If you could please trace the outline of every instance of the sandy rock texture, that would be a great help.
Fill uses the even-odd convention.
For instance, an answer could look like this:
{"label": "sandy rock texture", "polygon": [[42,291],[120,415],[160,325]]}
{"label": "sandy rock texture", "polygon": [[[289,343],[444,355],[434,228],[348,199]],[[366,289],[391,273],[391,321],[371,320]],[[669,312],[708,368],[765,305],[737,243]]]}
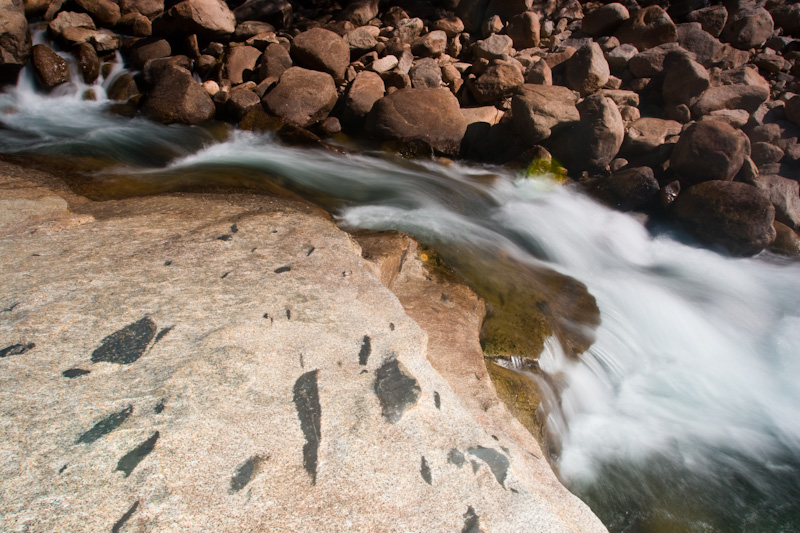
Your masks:
{"label": "sandy rock texture", "polygon": [[361,236],[361,245],[313,208],[290,200],[251,195],[176,195],[93,203],[76,196],[51,177],[4,164],[0,168],[0,412],[0,530],[13,531],[605,531],[591,511],[558,483],[537,445],[493,394],[477,339],[484,307],[465,285],[428,273],[413,242],[404,236]]}

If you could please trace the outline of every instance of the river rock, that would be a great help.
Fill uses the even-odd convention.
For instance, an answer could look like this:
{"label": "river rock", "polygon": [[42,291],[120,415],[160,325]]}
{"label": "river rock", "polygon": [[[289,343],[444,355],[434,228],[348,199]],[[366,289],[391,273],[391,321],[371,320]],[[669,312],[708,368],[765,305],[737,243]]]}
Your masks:
{"label": "river rock", "polygon": [[255,71],[257,62],[263,53],[256,48],[249,46],[236,46],[229,48],[224,64],[225,66],[226,77],[235,85],[243,83],[245,76]]}
{"label": "river rock", "polygon": [[170,8],[153,22],[153,29],[155,34],[193,33],[209,39],[225,37],[233,33],[236,27],[236,18],[223,0],[183,0]]}
{"label": "river rock", "polygon": [[69,81],[70,77],[69,67],[66,61],[44,44],[39,44],[32,48],[31,60],[37,80],[47,89],[51,89],[56,86]]}
{"label": "river rock", "polygon": [[448,38],[454,38],[465,30],[463,21],[458,16],[451,15],[434,21],[431,27],[432,30],[440,30],[445,32]]}
{"label": "river rock", "polygon": [[169,57],[172,53],[172,49],[168,41],[164,39],[154,40],[143,39],[135,43],[130,50],[128,55],[128,59],[133,68],[138,70],[142,70],[147,62],[153,59],[165,57]]}
{"label": "river rock", "polygon": [[119,21],[121,14],[119,5],[109,0],[74,0],[76,4],[92,16],[94,20],[104,27],[113,27]]}
{"label": "river rock", "polygon": [[413,88],[437,88],[442,86],[442,70],[438,63],[433,58],[427,58],[419,60],[410,70],[409,75]]}
{"label": "river rock", "polygon": [[580,115],[576,106],[577,98],[573,92],[565,87],[524,84],[512,98],[511,105],[513,126],[527,145],[537,144],[550,136],[552,131],[573,122],[580,120]]}
{"label": "river rock", "polygon": [[121,16],[117,26],[120,32],[130,35],[140,37],[148,37],[152,35],[152,23],[150,19],[138,12],[132,12],[125,15]]}
{"label": "river rock", "polygon": [[796,95],[791,98],[785,105],[785,110],[787,118],[791,121],[796,125],[800,126],[800,95]]}
{"label": "river rock", "polygon": [[700,63],[704,65],[708,65],[724,46],[719,40],[703,29],[700,23],[694,22],[694,23],[677,24],[678,42],[681,47],[695,55],[695,59]]}
{"label": "river rock", "polygon": [[379,11],[378,0],[350,0],[343,12],[342,16],[351,22],[356,27],[368,25],[369,21],[377,17]]}
{"label": "river rock", "polygon": [[197,124],[208,121],[214,117],[215,111],[214,103],[201,84],[194,80],[190,72],[182,68],[171,65],[162,70],[151,91],[146,95],[142,109],[144,113],[154,120],[168,124],[172,123]]}
{"label": "river rock", "polygon": [[771,15],[765,8],[742,8],[729,17],[721,36],[724,41],[741,50],[748,50],[752,48],[760,48],[772,36],[774,29],[774,23]]}
{"label": "river rock", "polygon": [[478,103],[483,105],[498,101],[512,94],[513,91],[524,83],[524,79],[521,71],[515,64],[508,62],[500,62],[489,66],[484,73],[479,76],[475,81],[469,84],[470,91]]}
{"label": "river rock", "polygon": [[405,145],[419,143],[426,145],[435,151],[448,155],[457,155],[466,129],[466,122],[460,112],[458,100],[448,89],[404,89],[398,90],[382,98],[376,102],[368,116],[366,127],[367,131],[381,139],[400,142]]}
{"label": "river rock", "polygon": [[672,20],[664,10],[656,4],[632,13],[629,19],[625,21],[615,35],[621,44],[631,44],[641,51],[677,40],[677,30]]}
{"label": "river rock", "polygon": [[277,43],[271,43],[265,49],[258,62],[256,69],[256,75],[257,79],[262,80],[269,78],[278,79],[293,63],[289,53],[283,46]]}
{"label": "river rock", "polygon": [[776,231],[776,238],[768,248],[771,252],[792,257],[800,257],[800,235],[782,223],[777,221],[773,224]]}
{"label": "river rock", "polygon": [[509,54],[513,44],[511,37],[499,34],[494,34],[486,39],[479,41],[474,45],[473,50],[475,57],[490,60],[497,59]]}
{"label": "river rock", "polygon": [[758,188],[745,183],[714,180],[701,183],[681,192],[673,204],[672,212],[679,226],[703,243],[715,247],[720,247],[735,256],[747,256],[756,254],[774,241],[776,234],[774,227],[775,210],[768,198]]}
{"label": "river rock", "polygon": [[670,166],[687,184],[710,180],[732,180],[742,166],[748,145],[748,140],[744,133],[719,120],[708,119],[693,124],[684,131],[675,147],[670,160]]}
{"label": "river rock", "polygon": [[254,20],[255,21],[268,21],[279,27],[283,28],[290,27],[293,22],[293,9],[291,4],[285,0],[246,0],[234,9],[233,13],[237,23]]}
{"label": "river rock", "polygon": [[[378,236],[379,245],[359,244],[311,206],[261,195],[182,194],[107,202],[89,202],[34,182],[30,172],[17,170],[17,181],[2,180],[4,209],[0,210],[0,251],[5,261],[0,285],[13,288],[21,302],[0,325],[0,338],[36,346],[0,359],[7,384],[0,391],[1,455],[28,458],[0,463],[0,530],[16,531],[33,522],[44,531],[106,531],[144,528],[190,531],[258,531],[276,526],[293,531],[460,531],[471,528],[522,531],[539,522],[549,531],[605,532],[588,508],[559,483],[535,440],[498,399],[488,374],[478,336],[485,306],[466,285],[431,277],[410,238]],[[46,259],[70,250],[57,269]]]}
{"label": "river rock", "polygon": [[691,12],[686,15],[687,22],[696,22],[701,24],[701,27],[713,37],[719,37],[724,28],[727,21],[728,13],[724,5],[715,5],[696,10]]}
{"label": "river rock", "polygon": [[617,171],[610,175],[605,182],[605,187],[612,195],[616,202],[616,207],[624,211],[629,211],[643,209],[653,202],[660,190],[659,184],[655,177],[652,169],[648,167],[634,167]]}
{"label": "river rock", "polygon": [[411,51],[416,55],[423,57],[436,57],[440,56],[445,52],[448,42],[446,32],[439,30],[434,30],[417,39],[412,45]]}
{"label": "river rock", "polygon": [[628,44],[624,44],[615,47],[606,54],[606,59],[612,72],[622,72],[628,65],[629,61],[639,53],[635,46]]}
{"label": "river rock", "polygon": [[0,27],[0,83],[15,83],[19,72],[27,63],[31,53],[31,37],[22,4],[13,0],[0,0],[0,19],[2,23]]}
{"label": "river rock", "polygon": [[770,91],[766,87],[751,85],[725,85],[707,89],[692,107],[692,114],[697,117],[709,114],[714,111],[728,109],[741,109],[753,114],[769,97]]}
{"label": "river rock", "polygon": [[129,13],[135,12],[139,13],[152,20],[164,12],[164,0],[119,0],[120,11],[123,16]]}
{"label": "river rock", "polygon": [[62,11],[48,24],[48,31],[59,41],[67,46],[76,46],[82,43],[87,43],[96,32],[96,27],[94,22],[88,14],[72,12]]}
{"label": "river rock", "polygon": [[296,65],[305,68],[325,72],[337,79],[343,79],[346,69],[350,62],[350,50],[348,45],[342,37],[331,31],[321,28],[313,28],[299,34],[293,39],[291,47],[291,55]]}
{"label": "river rock", "polygon": [[263,96],[262,101],[268,111],[289,122],[305,128],[327,117],[337,102],[338,96],[333,78],[327,73],[294,66],[286,70],[281,77],[277,86]]}
{"label": "river rock", "polygon": [[752,182],[770,201],[775,209],[775,219],[789,227],[795,231],[800,231],[800,183],[794,180],[776,175],[761,174],[755,177]]}
{"label": "river rock", "polygon": [[344,110],[342,116],[342,122],[347,125],[358,127],[362,126],[373,106],[376,102],[384,96],[385,92],[385,86],[383,81],[378,73],[367,71],[362,71],[357,74],[354,80],[350,85],[344,101]]}
{"label": "river rock", "polygon": [[596,92],[602,88],[609,80],[610,72],[609,66],[598,43],[592,42],[581,47],[566,63],[566,73],[567,85],[574,90],[578,91],[582,96]]}
{"label": "river rock", "polygon": [[617,105],[610,98],[600,95],[590,95],[577,106],[580,116],[580,121],[576,127],[575,138],[570,141],[571,150],[570,167],[578,170],[591,169],[589,170],[604,169],[615,158],[623,142],[625,135],[625,127]]}
{"label": "river rock", "polygon": [[664,61],[669,53],[684,51],[675,42],[666,44],[651,48],[635,55],[629,59],[628,66],[630,73],[639,78],[650,78],[660,76],[663,71],[664,65]]}
{"label": "river rock", "polygon": [[364,26],[355,29],[347,33],[344,37],[352,53],[359,54],[364,54],[376,48],[378,42],[376,33],[380,31],[373,31],[378,29],[371,26]]}
{"label": "river rock", "polygon": [[525,11],[525,12],[515,15],[510,19],[506,29],[507,35],[512,38],[513,46],[519,50],[536,47],[538,46],[540,41],[541,23],[539,14],[532,11]]}
{"label": "river rock", "polygon": [[623,153],[627,155],[640,155],[645,154],[654,150],[665,143],[668,138],[680,134],[682,130],[682,126],[679,122],[672,120],[667,120],[649,117],[644,117],[633,121],[627,128],[626,137],[624,142]]}
{"label": "river rock", "polygon": [[84,82],[88,84],[91,84],[95,82],[99,76],[100,72],[100,60],[94,48],[87,43],[83,43],[78,48],[76,52],[78,63]]}
{"label": "river rock", "polygon": [[627,8],[623,5],[617,2],[613,2],[601,6],[592,10],[584,16],[581,22],[581,31],[586,34],[595,37],[612,34],[618,29],[621,24],[630,18],[630,14]]}
{"label": "river rock", "polygon": [[790,4],[778,5],[770,9],[770,12],[776,27],[781,28],[784,35],[790,35],[794,37],[800,37],[800,5],[792,3]]}
{"label": "river rock", "polygon": [[695,103],[710,85],[710,79],[707,71],[702,65],[690,58],[687,54],[679,52],[671,52],[664,60],[664,78],[662,88],[662,96],[665,103],[672,104],[683,104],[689,106]]}
{"label": "river rock", "polygon": [[239,122],[252,110],[261,105],[261,99],[252,89],[247,87],[248,83],[233,88],[230,92],[230,95],[226,103],[226,110],[235,121]]}

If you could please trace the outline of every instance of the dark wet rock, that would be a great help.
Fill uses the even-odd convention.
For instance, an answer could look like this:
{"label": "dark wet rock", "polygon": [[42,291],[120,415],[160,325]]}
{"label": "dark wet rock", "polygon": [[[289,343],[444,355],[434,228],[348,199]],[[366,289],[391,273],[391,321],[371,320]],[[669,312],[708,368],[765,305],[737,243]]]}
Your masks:
{"label": "dark wet rock", "polygon": [[159,58],[169,57],[172,53],[172,48],[168,41],[164,39],[152,40],[146,39],[137,42],[131,49],[128,55],[128,60],[132,67],[138,70],[143,70],[144,66],[148,61]]}
{"label": "dark wet rock", "polygon": [[136,81],[134,73],[129,72],[125,72],[114,78],[107,92],[108,98],[111,100],[125,102],[140,96],[141,92]]}
{"label": "dark wet rock", "polygon": [[34,348],[36,344],[32,343],[23,344],[14,344],[1,349],[0,350],[0,359],[10,356],[16,355],[20,355]]}
{"label": "dark wet rock", "polygon": [[65,60],[45,45],[40,44],[33,47],[32,52],[32,62],[37,79],[45,88],[50,89],[68,81],[70,76],[69,67]]}
{"label": "dark wet rock", "polygon": [[631,14],[630,18],[626,20],[615,34],[621,44],[631,44],[640,50],[644,50],[677,40],[677,30],[672,20],[664,10],[657,5],[652,5]]}
{"label": "dark wet rock", "polygon": [[513,46],[519,50],[538,46],[540,41],[541,28],[540,15],[532,11],[526,11],[510,18],[506,30],[508,36],[512,38]]}
{"label": "dark wet rock", "polygon": [[190,72],[174,65],[170,65],[162,71],[153,88],[147,95],[142,108],[143,112],[151,118],[164,123],[198,124],[212,119],[215,114],[215,105],[201,84],[194,80]]}
{"label": "dark wet rock", "polygon": [[480,446],[469,448],[467,452],[487,464],[492,473],[499,484],[505,487],[504,485],[510,464],[507,457],[501,453],[491,448],[487,448]]}
{"label": "dark wet rock", "polygon": [[580,121],[576,127],[575,138],[570,141],[570,166],[577,170],[594,169],[603,169],[614,159],[622,145],[625,135],[625,127],[617,105],[610,98],[600,95],[591,95],[586,98],[577,106],[580,114]]}
{"label": "dark wet rock", "polygon": [[307,127],[327,117],[336,104],[338,96],[333,78],[327,73],[294,66],[287,69],[281,77],[277,86],[263,96],[262,102],[268,111],[289,122],[302,127]]}
{"label": "dark wet rock", "polygon": [[186,55],[174,55],[168,57],[158,58],[147,61],[144,66],[143,71],[143,77],[147,86],[154,86],[158,81],[162,79],[165,73],[171,68],[178,68],[189,73],[192,66],[192,61]]}
{"label": "dark wet rock", "polygon": [[130,405],[120,411],[112,414],[99,421],[90,429],[84,433],[76,440],[76,444],[90,444],[96,441],[102,437],[112,432],[125,422],[133,412],[133,407]]}
{"label": "dark wet rock", "polygon": [[371,341],[369,336],[365,335],[362,340],[362,342],[358,357],[359,365],[363,366],[367,365],[371,352]]}
{"label": "dark wet rock", "polygon": [[87,43],[82,43],[78,48],[76,54],[84,82],[88,84],[91,84],[95,82],[99,76],[100,72],[100,60],[93,46]]}
{"label": "dark wet rock", "polygon": [[153,22],[153,31],[157,34],[196,34],[205,38],[211,39],[229,36],[235,31],[236,21],[234,15],[223,0],[183,0],[170,8],[162,15]]}
{"label": "dark wet rock", "polygon": [[318,371],[314,370],[304,374],[296,381],[293,391],[293,398],[300,422],[301,429],[305,439],[305,443],[303,447],[303,464],[305,469],[310,476],[312,485],[316,484],[318,456],[321,434],[321,408],[319,400],[318,383]]}
{"label": "dark wet rock", "polygon": [[572,122],[578,121],[580,117],[576,104],[577,98],[573,92],[565,87],[525,84],[520,89],[518,93],[514,95],[511,102],[513,127],[522,136],[522,140],[530,145],[536,144],[550,136],[552,131]]}
{"label": "dark wet rock", "polygon": [[418,61],[409,71],[409,75],[413,88],[438,88],[442,86],[442,72],[440,67],[434,59],[427,58]]}
{"label": "dark wet rock", "polygon": [[618,171],[610,175],[606,181],[606,188],[613,196],[619,209],[626,211],[642,209],[651,203],[659,192],[660,188],[659,184],[655,177],[652,169],[648,167],[637,167]]}
{"label": "dark wet rock", "polygon": [[121,13],[118,5],[110,0],[72,0],[79,6],[88,13],[89,13],[96,22],[105,27],[113,27],[119,21]]}
{"label": "dark wet rock", "polygon": [[686,15],[687,22],[696,22],[701,24],[702,29],[714,37],[719,37],[726,24],[728,15],[727,10],[724,5],[716,5],[696,10]]}
{"label": "dark wet rock", "polygon": [[131,364],[142,356],[156,333],[156,325],[148,316],[121,329],[104,338],[99,346],[91,355],[92,362],[106,362],[120,364]]}
{"label": "dark wet rock", "polygon": [[292,41],[291,50],[291,55],[296,65],[309,69],[325,72],[337,79],[343,79],[347,68],[350,62],[350,50],[346,41],[336,33],[322,28],[313,28],[297,35]]}
{"label": "dark wet rock", "polygon": [[726,85],[708,88],[692,107],[692,111],[695,116],[707,115],[715,111],[727,109],[741,109],[751,113],[755,112],[769,97],[770,91],[765,87],[753,85]]}
{"label": "dark wet rock", "polygon": [[153,411],[155,414],[159,414],[163,412],[165,408],[166,405],[165,400],[161,400],[154,406]]}
{"label": "dark wet rock", "polygon": [[463,514],[464,521],[464,525],[460,533],[482,533],[483,531],[480,527],[480,522],[479,517],[476,513],[472,506],[468,506],[467,511]]}
{"label": "dark wet rock", "polygon": [[406,410],[414,406],[418,401],[421,391],[416,379],[408,374],[396,358],[391,357],[378,368],[375,374],[374,390],[380,402],[382,414],[385,420],[391,424],[397,423],[402,417]]}
{"label": "dark wet rock", "polygon": [[755,187],[744,183],[714,180],[701,183],[681,192],[673,205],[672,212],[679,226],[701,242],[712,247],[720,247],[735,256],[748,256],[760,252],[776,238],[774,226],[775,210],[768,198]]}
{"label": "dark wet rock", "polygon": [[355,79],[351,84],[345,98],[342,122],[347,125],[357,127],[363,124],[367,116],[375,103],[385,95],[385,84],[378,73],[367,71],[362,71],[357,74]]}
{"label": "dark wet rock", "polygon": [[585,15],[581,22],[581,31],[586,34],[595,37],[612,34],[617,30],[622,23],[630,18],[630,14],[627,8],[623,5],[617,2],[613,2],[594,9]]}
{"label": "dark wet rock", "polygon": [[153,435],[133,449],[120,459],[115,470],[124,472],[125,477],[129,477],[132,472],[138,465],[142,461],[152,452],[160,436],[160,434],[157,430]]}
{"label": "dark wet rock", "polygon": [[662,89],[663,101],[669,104],[683,104],[689,106],[695,103],[710,85],[710,79],[707,71],[702,65],[690,58],[687,54],[679,52],[671,52],[666,57],[664,63],[664,77]]}
{"label": "dark wet rock", "polygon": [[435,151],[448,155],[458,155],[466,129],[466,122],[460,112],[460,108],[457,98],[447,89],[404,89],[398,90],[382,98],[375,103],[367,119],[366,130],[380,139],[399,142],[404,145],[422,144]]}
{"label": "dark wet rock", "polygon": [[423,479],[427,484],[432,485],[432,473],[429,465],[426,460],[424,456],[421,459],[420,474]]}
{"label": "dark wet rock", "polygon": [[460,468],[466,463],[466,459],[462,452],[457,449],[453,448],[448,453],[447,459],[448,463],[452,464]]}
{"label": "dark wet rock", "polygon": [[139,502],[137,499],[132,505],[120,518],[111,528],[112,533],[116,533],[120,532],[129,519],[131,518],[138,508]]}
{"label": "dark wet rock", "polygon": [[681,133],[682,127],[678,121],[646,117],[635,120],[628,126],[622,152],[627,155],[641,155],[652,151],[665,143],[668,138]]}
{"label": "dark wet rock", "polygon": [[228,53],[225,60],[225,71],[228,79],[235,85],[243,83],[250,75],[255,70],[257,62],[263,53],[256,48],[249,46],[237,46],[229,49]]}
{"label": "dark wet rock", "polygon": [[600,47],[597,43],[593,42],[583,46],[565,63],[567,84],[571,88],[577,91],[583,96],[597,92],[608,82],[610,74],[609,66]]}
{"label": "dark wet rock", "polygon": [[279,79],[285,71],[293,65],[292,60],[287,50],[281,44],[273,43],[266,47],[258,62],[256,69],[256,77],[260,80],[271,78]]}
{"label": "dark wet rock", "polygon": [[722,40],[741,50],[747,50],[760,47],[773,35],[774,25],[772,17],[766,9],[759,7],[741,9],[730,15],[721,35]]}
{"label": "dark wet rock", "polygon": [[723,122],[715,120],[704,120],[688,127],[677,142],[670,159],[670,166],[685,183],[695,183],[711,180],[732,180],[742,166],[748,145],[748,140],[744,133]]}
{"label": "dark wet rock", "polygon": [[508,55],[513,45],[512,38],[506,35],[494,34],[486,39],[477,42],[472,50],[477,58],[481,58],[489,60],[502,58],[504,56]]}
{"label": "dark wet rock", "polygon": [[63,377],[67,378],[72,379],[86,375],[91,371],[78,368],[73,368],[65,370],[61,373]]}
{"label": "dark wet rock", "polygon": [[468,83],[469,88],[476,101],[481,105],[489,104],[503,99],[511,95],[517,87],[521,86],[525,81],[521,71],[515,64],[508,62],[498,62],[489,66],[484,73],[479,76],[474,82]]}
{"label": "dark wet rock", "polygon": [[13,0],[0,0],[0,20],[2,24],[0,28],[0,83],[15,83],[18,73],[27,63],[31,53],[31,37],[27,20],[26,20],[22,2],[17,2]]}
{"label": "dark wet rock", "polygon": [[770,11],[775,26],[782,29],[785,35],[790,35],[794,37],[800,37],[800,4],[794,3],[788,3],[772,7]]}
{"label": "dark wet rock", "polygon": [[237,492],[244,488],[252,479],[255,473],[257,473],[258,467],[262,460],[262,458],[258,456],[252,456],[239,466],[230,481],[230,492],[233,493]]}

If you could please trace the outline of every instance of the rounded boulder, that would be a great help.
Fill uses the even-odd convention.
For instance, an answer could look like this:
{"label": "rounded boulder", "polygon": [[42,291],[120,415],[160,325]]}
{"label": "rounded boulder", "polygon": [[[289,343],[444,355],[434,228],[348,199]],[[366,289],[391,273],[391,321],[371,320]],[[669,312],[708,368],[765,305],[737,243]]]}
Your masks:
{"label": "rounded boulder", "polygon": [[338,96],[333,78],[329,74],[299,67],[290,67],[282,74],[278,83],[272,90],[264,95],[262,102],[268,111],[288,122],[304,127],[309,126],[327,117],[337,102]]}
{"label": "rounded boulder", "polygon": [[670,167],[680,176],[682,181],[689,183],[698,183],[703,181],[718,180],[728,181],[733,179],[741,167],[747,154],[748,140],[744,133],[724,122],[709,119],[698,122],[688,127],[676,144],[670,160]]}

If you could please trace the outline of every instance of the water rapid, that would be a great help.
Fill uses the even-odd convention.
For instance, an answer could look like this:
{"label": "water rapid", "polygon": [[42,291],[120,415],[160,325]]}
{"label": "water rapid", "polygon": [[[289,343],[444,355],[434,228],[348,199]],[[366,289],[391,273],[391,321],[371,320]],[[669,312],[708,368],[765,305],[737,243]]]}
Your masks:
{"label": "water rapid", "polygon": [[752,259],[732,259],[684,243],[669,234],[653,236],[635,218],[607,209],[568,187],[562,187],[545,178],[530,179],[502,169],[406,160],[382,153],[342,154],[335,151],[281,146],[271,135],[234,131],[222,142],[206,129],[162,125],[112,114],[104,90],[111,76],[94,87],[98,99],[89,101],[80,98],[87,88],[78,82],[47,97],[36,92],[28,72],[17,87],[0,94],[0,154],[103,161],[84,177],[94,184],[127,187],[133,180],[147,190],[165,190],[192,181],[249,184],[275,182],[329,205],[342,225],[351,228],[404,230],[440,251],[450,262],[474,266],[490,277],[499,261],[546,267],[583,282],[596,299],[601,318],[594,344],[575,361],[565,357],[555,338],[547,342],[539,364],[543,373],[559,377],[558,397],[551,399],[546,429],[559,443],[555,464],[564,483],[590,504],[612,531],[800,531],[800,331],[800,264],[765,254]]}

